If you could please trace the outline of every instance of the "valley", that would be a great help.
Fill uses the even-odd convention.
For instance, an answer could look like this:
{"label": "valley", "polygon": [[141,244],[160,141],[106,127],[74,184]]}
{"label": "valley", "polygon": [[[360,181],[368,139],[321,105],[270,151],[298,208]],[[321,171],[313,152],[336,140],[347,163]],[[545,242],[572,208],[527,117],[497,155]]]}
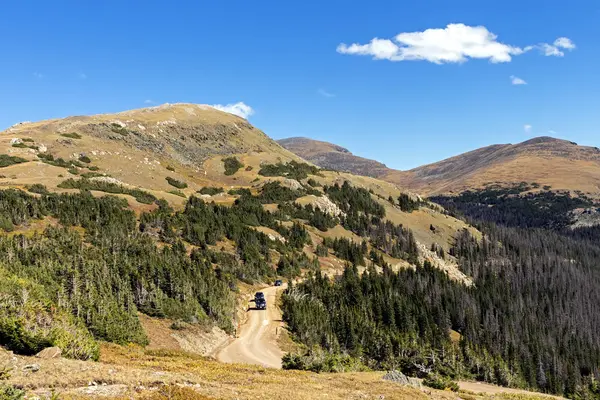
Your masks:
{"label": "valley", "polygon": [[[323,142],[291,141],[286,149],[243,119],[205,105],[173,104],[119,113],[18,124],[0,134],[0,346],[1,390],[49,394],[55,387],[64,399],[103,395],[108,398],[293,398],[485,398],[495,392],[536,397],[530,390],[571,397],[595,394],[595,374],[600,363],[600,320],[592,305],[600,301],[598,232],[593,211],[597,205],[592,178],[571,179],[574,168],[553,177],[573,185],[566,189],[528,165],[524,176],[514,164],[535,157],[556,165],[562,157],[588,165],[593,176],[597,156],[593,149],[547,139],[490,148],[399,175],[379,163],[353,157],[347,150]],[[385,372],[394,370],[424,382],[415,387],[382,380]],[[259,290],[266,294],[267,310],[248,310],[248,296]],[[46,360],[34,356],[49,346],[61,348],[61,358]],[[274,279],[284,279],[290,286],[270,287]],[[514,176],[497,177],[495,172],[508,168]],[[566,343],[563,335],[575,327],[578,332]],[[342,156],[323,156],[322,149]]]}

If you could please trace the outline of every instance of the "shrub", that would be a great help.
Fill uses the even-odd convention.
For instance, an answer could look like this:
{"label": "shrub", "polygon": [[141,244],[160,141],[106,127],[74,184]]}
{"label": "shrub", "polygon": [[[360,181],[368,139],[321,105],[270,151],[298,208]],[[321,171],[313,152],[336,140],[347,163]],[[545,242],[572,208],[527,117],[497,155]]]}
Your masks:
{"label": "shrub", "polygon": [[43,184],[32,184],[34,185],[27,186],[27,190],[32,193],[43,194],[41,195],[46,195],[50,193],[47,189]]}
{"label": "shrub", "polygon": [[75,132],[72,132],[68,133],[64,133],[60,135],[67,138],[76,139],[81,139],[82,137],[81,135]]}
{"label": "shrub", "polygon": [[34,143],[34,139],[30,138],[21,138],[22,143],[23,142]]}
{"label": "shrub", "polygon": [[243,165],[236,157],[229,157],[222,160],[224,164],[225,171],[225,175],[234,175],[240,168],[244,167],[244,163]]}
{"label": "shrub", "polygon": [[312,178],[309,178],[307,182],[311,187],[318,187],[323,186],[317,182],[317,181]]}
{"label": "shrub", "polygon": [[18,142],[19,143],[14,143],[13,142],[12,147],[19,148],[29,148],[29,146],[27,144]]}
{"label": "shrub", "polygon": [[67,357],[85,360],[97,360],[99,356],[99,350],[98,346],[87,329],[81,325],[65,310],[55,307],[50,307],[50,299],[46,294],[43,286],[31,282],[8,274],[5,270],[0,270],[0,292],[2,300],[0,304],[0,343],[8,349],[16,353],[26,355],[32,355],[49,346],[58,346],[63,350],[63,354]]}
{"label": "shrub", "polygon": [[320,174],[318,168],[305,163],[301,163],[294,161],[292,161],[286,164],[281,163],[275,164],[266,164],[262,166],[258,173],[263,176],[283,176],[298,180],[305,179],[309,174],[316,175]]}
{"label": "shrub", "polygon": [[179,189],[183,189],[188,187],[187,183],[183,182],[171,177],[167,177],[165,178],[170,185],[175,187]]}
{"label": "shrub", "polygon": [[6,232],[11,232],[14,230],[14,226],[12,222],[9,218],[4,215],[0,215],[0,229],[4,230]]}
{"label": "shrub", "polygon": [[204,195],[209,195],[211,196],[224,192],[223,188],[221,187],[203,187],[197,192]]}
{"label": "shrub", "polygon": [[91,171],[98,171],[100,168],[96,166],[90,166],[87,168]]}
{"label": "shrub", "polygon": [[25,398],[25,392],[11,385],[1,384],[0,385],[0,399],[7,400],[20,400]]}
{"label": "shrub", "polygon": [[16,164],[27,162],[27,160],[23,158],[15,156],[11,156],[4,154],[0,154],[0,167],[5,167]]}
{"label": "shrub", "polygon": [[96,172],[88,172],[81,174],[82,179],[83,178],[87,178],[87,179],[95,177],[101,177],[106,176],[105,174]]}
{"label": "shrub", "polygon": [[91,163],[91,159],[86,155],[80,155],[79,160],[80,161],[88,164]]}
{"label": "shrub", "polygon": [[228,194],[232,195],[247,196],[251,196],[251,192],[249,189],[245,188],[237,188],[229,190]]}
{"label": "shrub", "polygon": [[179,190],[172,190],[168,192],[168,193],[181,197],[185,198],[187,196],[184,193]]}
{"label": "shrub", "polygon": [[448,389],[454,392],[458,392],[459,388],[458,384],[449,378],[440,376],[439,374],[431,373],[423,380],[423,384],[434,389],[442,390],[446,390]]}
{"label": "shrub", "polygon": [[167,165],[166,169],[173,172],[175,171],[175,168],[173,166],[169,165]]}
{"label": "shrub", "polygon": [[116,123],[112,123],[111,126],[111,131],[122,135],[126,137],[129,133],[129,131],[124,127]]}
{"label": "shrub", "polygon": [[78,180],[68,179],[62,182],[58,186],[58,188],[88,190],[94,190],[116,194],[125,194],[133,196],[138,202],[145,204],[151,204],[158,199],[152,194],[139,189],[128,188],[114,183],[95,180],[83,179]]}

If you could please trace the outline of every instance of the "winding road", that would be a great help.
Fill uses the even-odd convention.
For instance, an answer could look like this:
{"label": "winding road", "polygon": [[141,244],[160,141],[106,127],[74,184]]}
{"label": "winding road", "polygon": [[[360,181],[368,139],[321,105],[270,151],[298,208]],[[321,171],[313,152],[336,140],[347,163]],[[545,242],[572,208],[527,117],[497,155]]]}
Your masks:
{"label": "winding road", "polygon": [[265,295],[267,303],[267,310],[256,310],[252,309],[248,311],[248,318],[240,328],[237,337],[224,346],[216,353],[216,357],[219,361],[229,363],[242,363],[259,365],[270,368],[281,368],[281,360],[284,353],[278,348],[277,339],[278,330],[282,329],[281,312],[277,306],[277,295],[279,291],[284,290],[286,285],[278,287],[271,287],[261,290]]}

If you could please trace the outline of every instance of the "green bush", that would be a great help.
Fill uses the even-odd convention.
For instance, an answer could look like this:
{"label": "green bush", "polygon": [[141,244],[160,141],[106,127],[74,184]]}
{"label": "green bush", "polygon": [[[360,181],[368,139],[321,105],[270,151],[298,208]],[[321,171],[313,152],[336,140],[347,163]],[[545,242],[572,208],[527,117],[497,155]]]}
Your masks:
{"label": "green bush", "polygon": [[63,350],[63,354],[67,357],[85,360],[97,360],[99,356],[99,348],[87,329],[75,321],[73,317],[66,311],[52,305],[50,298],[46,295],[44,287],[24,279],[13,276],[0,268],[0,344],[15,353],[32,356],[46,347],[57,346]]}
{"label": "green bush", "polygon": [[43,184],[35,184],[27,186],[27,190],[32,193],[43,194],[41,195],[46,195],[50,193],[47,189]]}
{"label": "green bush", "polygon": [[4,215],[0,215],[0,229],[4,230],[6,232],[11,232],[14,230],[14,226],[11,220]]}
{"label": "green bush", "polygon": [[431,373],[423,380],[423,384],[434,389],[441,390],[450,390],[454,392],[458,392],[459,388],[458,384],[448,377],[444,377],[438,374]]}
{"label": "green bush", "polygon": [[259,175],[272,177],[275,176],[284,176],[293,179],[299,180],[307,178],[308,174],[317,175],[320,173],[318,168],[305,163],[301,163],[294,161],[292,161],[286,164],[281,163],[275,164],[264,164],[259,171]]}
{"label": "green bush", "polygon": [[91,171],[98,171],[100,168],[96,166],[90,166],[87,168]]}
{"label": "green bush", "polygon": [[81,139],[82,137],[81,135],[75,132],[70,132],[72,133],[64,133],[60,135],[67,138],[76,139]]}
{"label": "green bush", "polygon": [[129,131],[124,127],[116,123],[112,123],[111,126],[111,130],[114,132],[122,135],[125,136],[129,135]]}
{"label": "green bush", "polygon": [[208,195],[213,196],[220,193],[223,193],[224,191],[222,187],[203,187],[197,192],[204,195]]}
{"label": "green bush", "polygon": [[23,143],[14,143],[13,142],[12,147],[17,148],[29,148],[29,146],[27,144]]}
{"label": "green bush", "polygon": [[0,382],[0,399],[5,400],[20,400],[25,398],[25,394],[26,394],[23,390],[16,388],[10,385],[2,384]]}
{"label": "green bush", "polygon": [[27,160],[23,158],[15,156],[11,156],[4,154],[0,154],[0,167],[5,167],[16,164],[23,163],[27,162]]}
{"label": "green bush", "polygon": [[134,189],[113,183],[96,180],[90,180],[85,178],[78,180],[68,179],[62,182],[58,185],[59,188],[70,189],[93,190],[116,194],[125,194],[130,195],[135,198],[139,202],[145,204],[151,204],[158,199],[152,194],[139,189]]}
{"label": "green bush", "polygon": [[228,191],[228,194],[232,195],[247,196],[251,196],[251,192],[249,189],[245,188],[235,188]]}
{"label": "green bush", "polygon": [[79,160],[80,161],[88,164],[91,163],[91,159],[86,155],[80,155]]}
{"label": "green bush", "polygon": [[229,157],[222,160],[224,164],[225,171],[225,175],[230,176],[230,175],[234,175],[240,168],[244,167],[244,163],[243,165],[236,157]]}
{"label": "green bush", "polygon": [[181,197],[185,198],[187,196],[184,193],[179,190],[172,190],[168,192],[168,193]]}
{"label": "green bush", "polygon": [[24,142],[30,143],[34,143],[34,139],[30,138],[21,138],[21,141]]}
{"label": "green bush", "polygon": [[175,171],[175,168],[173,166],[169,165],[167,165],[166,169],[173,172]]}
{"label": "green bush", "polygon": [[183,189],[188,187],[187,183],[183,182],[171,177],[167,177],[165,178],[170,185],[175,187],[179,189]]}

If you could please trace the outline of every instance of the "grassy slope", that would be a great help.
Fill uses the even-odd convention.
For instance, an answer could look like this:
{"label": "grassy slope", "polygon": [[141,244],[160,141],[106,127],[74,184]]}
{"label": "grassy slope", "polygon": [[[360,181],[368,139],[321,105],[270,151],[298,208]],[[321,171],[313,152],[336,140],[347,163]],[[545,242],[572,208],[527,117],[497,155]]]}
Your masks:
{"label": "grassy slope", "polygon": [[[76,398],[93,398],[102,393],[109,395],[103,398],[121,399],[140,398],[163,399],[192,399],[199,394],[211,399],[296,399],[300,400],[319,399],[485,399],[533,399],[542,397],[531,394],[502,394],[492,396],[438,391],[405,387],[382,380],[383,372],[363,373],[321,374],[307,372],[270,370],[255,366],[222,364],[199,356],[171,351],[144,350],[136,347],[125,348],[113,345],[103,345],[100,363],[90,363],[68,360],[42,360],[25,357],[17,357],[11,362],[15,368],[10,383],[27,388],[29,392],[44,395],[49,394],[52,387],[63,399]],[[186,388],[182,390],[174,390],[171,397],[161,395],[156,389],[164,385],[172,385]],[[36,362],[41,366],[40,371],[34,374],[23,372],[22,366]],[[9,354],[0,350],[0,363],[11,358]],[[93,381],[100,386],[90,385]]]}

